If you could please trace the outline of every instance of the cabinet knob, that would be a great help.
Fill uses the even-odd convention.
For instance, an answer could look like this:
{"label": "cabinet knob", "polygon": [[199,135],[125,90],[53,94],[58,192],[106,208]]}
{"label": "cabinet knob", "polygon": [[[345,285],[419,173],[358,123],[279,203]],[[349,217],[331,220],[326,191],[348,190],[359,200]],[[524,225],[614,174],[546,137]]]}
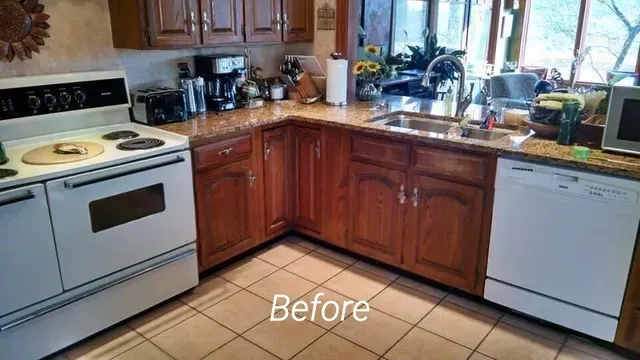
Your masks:
{"label": "cabinet knob", "polygon": [[281,27],[282,23],[280,13],[277,13],[275,23],[277,30],[281,30]]}
{"label": "cabinet knob", "polygon": [[204,30],[205,32],[209,32],[209,28],[210,22],[208,18],[208,15],[206,11],[204,11],[202,15],[203,15],[203,22]]}
{"label": "cabinet knob", "polygon": [[288,16],[285,12],[283,15],[283,25],[284,31],[286,31],[288,30],[288,26],[290,22],[288,19]]}
{"label": "cabinet knob", "polygon": [[234,149],[232,148],[228,148],[223,150],[222,150],[219,152],[218,153],[219,156],[227,156],[231,155]]}
{"label": "cabinet knob", "polygon": [[191,14],[191,27],[193,32],[195,33],[196,29],[197,22],[195,12],[192,11]]}
{"label": "cabinet knob", "polygon": [[320,159],[321,155],[321,147],[320,140],[317,140],[315,150],[316,154],[316,158],[319,159]]}
{"label": "cabinet knob", "polygon": [[400,191],[398,194],[399,203],[401,204],[405,204],[407,202],[407,198],[404,185],[401,185],[400,187]]}
{"label": "cabinet knob", "polygon": [[267,160],[268,160],[268,157],[271,151],[272,150],[268,147],[268,143],[266,141],[264,144],[264,159]]}
{"label": "cabinet knob", "polygon": [[249,171],[248,175],[249,183],[250,187],[253,188],[254,186],[255,180],[256,182],[256,177],[254,176],[252,171]]}
{"label": "cabinet knob", "polygon": [[413,189],[413,194],[411,198],[411,199],[413,206],[414,207],[418,207],[419,197],[419,192],[417,187]]}

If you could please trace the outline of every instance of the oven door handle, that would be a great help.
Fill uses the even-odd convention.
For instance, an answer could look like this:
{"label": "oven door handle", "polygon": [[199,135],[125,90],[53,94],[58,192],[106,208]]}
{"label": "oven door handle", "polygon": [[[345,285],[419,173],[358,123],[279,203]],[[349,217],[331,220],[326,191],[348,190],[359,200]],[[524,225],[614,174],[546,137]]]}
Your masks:
{"label": "oven door handle", "polygon": [[175,160],[169,161],[165,163],[148,166],[129,171],[108,176],[101,177],[85,181],[77,182],[64,181],[64,187],[68,189],[74,189],[114,179],[131,175],[138,173],[160,168],[181,163],[186,161],[183,157],[178,156]]}
{"label": "oven door handle", "polygon": [[24,316],[14,321],[4,324],[0,324],[0,333],[5,332],[13,328],[45,315],[73,303],[105,290],[109,289],[140,276],[157,269],[182,260],[197,253],[195,249],[189,249],[164,260],[161,262],[150,266],[122,278],[116,279],[101,286],[84,292],[68,299],[54,304]]}
{"label": "oven door handle", "polygon": [[0,207],[1,207],[21,202],[33,199],[35,198],[35,194],[31,191],[28,191],[27,194],[10,198],[3,200],[0,201]]}

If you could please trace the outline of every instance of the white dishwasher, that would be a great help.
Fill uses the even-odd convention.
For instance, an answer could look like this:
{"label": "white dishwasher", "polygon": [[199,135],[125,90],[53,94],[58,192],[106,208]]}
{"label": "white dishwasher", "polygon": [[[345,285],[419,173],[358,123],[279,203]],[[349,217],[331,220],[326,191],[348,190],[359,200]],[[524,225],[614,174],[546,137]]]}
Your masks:
{"label": "white dishwasher", "polygon": [[614,339],[640,223],[639,182],[589,173],[500,158],[498,165],[487,274],[484,297],[489,300],[527,314],[609,341]]}

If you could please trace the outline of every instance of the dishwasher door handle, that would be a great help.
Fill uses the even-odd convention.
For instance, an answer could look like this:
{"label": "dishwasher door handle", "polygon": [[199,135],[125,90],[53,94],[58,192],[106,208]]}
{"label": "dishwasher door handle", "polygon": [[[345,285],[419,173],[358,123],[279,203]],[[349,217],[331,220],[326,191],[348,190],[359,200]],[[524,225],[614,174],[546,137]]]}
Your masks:
{"label": "dishwasher door handle", "polygon": [[580,179],[576,176],[565,175],[556,173],[553,174],[553,179],[558,181],[569,182],[578,182],[579,180]]}

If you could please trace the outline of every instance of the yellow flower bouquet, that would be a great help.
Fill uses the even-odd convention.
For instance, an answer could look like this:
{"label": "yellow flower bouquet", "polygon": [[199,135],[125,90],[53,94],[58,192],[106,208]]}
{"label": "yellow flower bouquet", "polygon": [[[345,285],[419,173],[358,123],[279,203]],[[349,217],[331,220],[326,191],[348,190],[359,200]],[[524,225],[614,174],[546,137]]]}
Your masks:
{"label": "yellow flower bouquet", "polygon": [[379,46],[371,45],[364,46],[365,59],[359,60],[353,67],[353,73],[359,80],[377,80],[384,76],[388,70],[388,66],[386,64],[384,59],[381,55],[381,49]]}

